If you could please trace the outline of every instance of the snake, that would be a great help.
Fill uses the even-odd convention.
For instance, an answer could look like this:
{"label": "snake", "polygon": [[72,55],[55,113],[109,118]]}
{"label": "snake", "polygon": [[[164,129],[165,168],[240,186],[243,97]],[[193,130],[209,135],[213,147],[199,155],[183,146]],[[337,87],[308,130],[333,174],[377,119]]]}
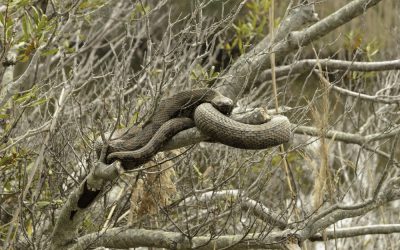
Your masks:
{"label": "snake", "polygon": [[231,119],[229,115],[233,108],[233,101],[229,98],[224,96],[215,90],[206,88],[183,91],[172,96],[161,100],[152,117],[137,132],[110,142],[107,153],[107,164],[117,160],[121,161],[124,168],[131,169],[147,162],[157,153],[168,140],[181,131],[192,127],[196,127],[213,141],[218,142],[232,147],[246,149],[263,149],[275,146],[287,142],[290,138],[290,123],[287,117],[280,115],[274,116],[266,123],[254,125],[242,123]]}

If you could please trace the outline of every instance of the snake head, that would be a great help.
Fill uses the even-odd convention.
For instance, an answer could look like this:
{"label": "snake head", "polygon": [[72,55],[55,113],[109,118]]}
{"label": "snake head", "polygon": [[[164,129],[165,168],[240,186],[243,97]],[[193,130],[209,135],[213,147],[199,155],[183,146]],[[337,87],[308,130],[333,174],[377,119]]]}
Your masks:
{"label": "snake head", "polygon": [[226,115],[230,115],[233,109],[234,104],[232,100],[229,98],[222,95],[220,95],[215,97],[214,97],[211,102],[212,105],[218,110],[222,113]]}

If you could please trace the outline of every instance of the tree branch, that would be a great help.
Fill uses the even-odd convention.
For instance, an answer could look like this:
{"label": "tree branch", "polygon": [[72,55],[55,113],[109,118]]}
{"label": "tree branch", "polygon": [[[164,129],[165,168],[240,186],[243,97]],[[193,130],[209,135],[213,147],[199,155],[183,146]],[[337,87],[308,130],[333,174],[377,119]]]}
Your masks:
{"label": "tree branch", "polygon": [[[297,61],[292,64],[278,67],[275,68],[276,77],[280,77],[285,76],[296,74],[301,74],[309,71],[315,68],[318,63],[320,64],[322,68],[326,68],[329,70],[344,70],[366,72],[376,71],[399,70],[400,68],[400,59],[388,61],[374,62],[356,62],[339,60],[327,59],[307,59],[303,60]],[[263,71],[257,79],[259,81],[267,81],[272,79],[272,72],[269,68],[268,70]]]}
{"label": "tree branch", "polygon": [[266,236],[261,234],[237,235],[211,236],[198,236],[190,238],[186,237],[180,233],[140,229],[118,228],[114,228],[104,232],[89,234],[82,237],[77,240],[77,244],[69,250],[83,250],[89,247],[93,248],[102,246],[104,247],[121,248],[152,247],[181,250],[182,249],[192,249],[207,250],[220,249],[229,247],[229,249],[246,249],[251,248],[274,249],[278,248],[280,249],[291,240],[296,239],[293,233],[287,231],[276,233],[272,232]]}
{"label": "tree branch", "polygon": [[[21,76],[17,80],[13,81],[14,75],[14,67],[12,66],[7,67],[3,76],[3,81],[4,85],[0,93],[0,108],[14,95],[19,91],[21,87],[33,73],[37,64],[41,51],[45,48],[44,44],[37,49],[30,62],[27,68]],[[10,50],[10,57],[13,58],[14,62],[17,55],[17,48],[15,48]]]}
{"label": "tree branch", "polygon": [[[236,101],[240,96],[250,85],[256,78],[260,71],[270,67],[270,63],[269,56],[270,52],[274,52],[276,60],[280,60],[293,51],[303,46],[307,45],[313,41],[325,35],[363,13],[369,8],[377,4],[383,0],[354,0],[332,14],[302,31],[295,31],[298,27],[284,33],[289,34],[285,40],[278,41],[270,47],[269,37],[264,38],[255,48],[240,57],[235,64],[231,66],[230,70],[224,75],[218,85],[218,90],[224,95]],[[277,37],[280,35],[278,30]]]}
{"label": "tree branch", "polygon": [[309,238],[310,241],[322,241],[343,238],[347,238],[359,236],[378,234],[387,234],[400,233],[400,224],[386,224],[384,225],[372,225],[353,227],[345,228],[329,229],[322,233],[318,233],[314,235]]}
{"label": "tree branch", "polygon": [[[90,206],[99,197],[99,193],[103,190],[106,182],[113,180],[119,176],[118,163],[104,167],[100,163],[70,196],[62,209],[56,224],[52,237],[54,249],[63,249],[74,244],[73,249],[83,249],[100,246],[116,248],[123,248],[143,246],[172,248],[177,249],[186,249],[190,247],[198,247],[202,249],[210,249],[227,247],[239,243],[232,248],[242,249],[246,247],[261,248],[282,247],[282,241],[290,238],[293,234],[289,232],[272,233],[267,236],[263,235],[259,239],[257,234],[245,235],[230,235],[214,238],[207,236],[194,237],[189,239],[178,233],[147,230],[120,228],[111,229],[103,232],[86,235],[74,241],[77,230]],[[264,39],[251,51],[240,58],[230,69],[218,84],[221,93],[233,99],[239,96],[256,77],[259,70],[269,67],[269,52],[274,51],[277,59],[282,58],[292,51],[309,43],[313,40],[326,34],[364,12],[368,8],[376,4],[382,0],[355,0],[323,20],[301,32],[291,32],[286,40],[280,42],[270,47],[268,38]],[[191,144],[198,142],[196,138],[203,140],[208,140],[195,129],[191,129],[176,135],[162,150],[181,147],[186,143]],[[362,209],[356,209],[350,214],[343,215],[333,211],[328,221],[316,221],[315,231],[328,226],[333,221],[363,214],[382,204],[377,202]],[[346,140],[351,143],[364,144],[366,137],[351,134],[350,140],[348,134],[339,134],[335,131],[330,131],[326,134],[332,138]],[[275,36],[284,39],[282,35],[299,28],[295,21],[290,27],[289,31],[282,28],[281,32]],[[302,132],[320,136],[320,130],[303,128]],[[305,239],[314,233],[314,228],[303,234]],[[378,136],[369,139],[382,138]],[[299,127],[295,129],[299,133]]]}
{"label": "tree branch", "polygon": [[[387,184],[377,199],[357,205],[351,206],[343,206],[335,205],[334,209],[330,208],[318,215],[314,216],[316,219],[311,218],[304,229],[294,233],[289,230],[281,232],[272,232],[266,236],[260,234],[238,235],[228,235],[217,237],[203,236],[188,238],[179,233],[139,229],[117,228],[97,233],[89,234],[79,238],[74,246],[71,250],[86,249],[89,247],[105,247],[122,248],[145,247],[155,247],[171,249],[188,249],[192,248],[203,249],[218,249],[231,246],[231,249],[256,248],[263,248],[267,249],[276,248],[281,248],[286,244],[294,239],[297,242],[299,236],[302,242],[307,239],[319,240],[320,235],[314,236],[317,232],[343,219],[362,215],[376,208],[389,202],[400,198],[400,178],[393,178]],[[364,232],[372,232],[379,233],[388,232],[389,228],[382,228],[378,228],[365,230]],[[340,235],[360,234],[360,230],[352,230],[352,232],[344,232]],[[400,230],[398,225],[391,229]]]}
{"label": "tree branch", "polygon": [[[74,243],[74,240],[77,234],[77,231],[92,204],[100,197],[106,183],[106,181],[112,181],[118,177],[122,168],[117,160],[114,164],[106,165],[99,162],[95,164],[95,165],[91,172],[73,192],[69,196],[66,202],[63,206],[58,216],[55,227],[54,227],[51,238],[52,242],[51,245],[51,249],[67,249],[70,245]],[[103,176],[108,172],[109,176]]]}
{"label": "tree branch", "polygon": [[322,230],[339,221],[347,218],[351,218],[363,215],[370,211],[390,202],[396,200],[400,199],[400,177],[396,177],[389,180],[383,188],[381,192],[375,197],[363,203],[350,206],[342,206],[337,204],[314,216],[307,222],[305,227],[299,234],[303,240],[308,239],[314,235],[319,231]]}
{"label": "tree branch", "polygon": [[247,197],[239,190],[222,190],[220,191],[212,191],[204,193],[191,197],[186,198],[181,204],[190,204],[194,202],[201,203],[217,202],[223,199],[233,199],[238,200],[240,205],[243,209],[247,210],[255,216],[264,221],[268,223],[281,229],[286,229],[287,223],[282,219],[283,215],[275,213],[261,203]]}

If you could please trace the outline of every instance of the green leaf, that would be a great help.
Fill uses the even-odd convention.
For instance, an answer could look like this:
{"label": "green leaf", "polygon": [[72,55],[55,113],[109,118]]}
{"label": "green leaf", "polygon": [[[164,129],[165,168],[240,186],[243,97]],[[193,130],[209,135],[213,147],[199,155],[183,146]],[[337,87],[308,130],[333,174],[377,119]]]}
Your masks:
{"label": "green leaf", "polygon": [[38,100],[34,102],[29,104],[28,107],[33,107],[38,106],[42,104],[47,102],[48,100],[49,99],[42,97],[44,98],[41,98]]}
{"label": "green leaf", "polygon": [[5,34],[6,34],[5,38],[7,39],[5,40],[11,40],[13,33],[13,23],[12,19],[8,18],[6,21],[6,26],[7,26]]}
{"label": "green leaf", "polygon": [[33,220],[29,219],[26,224],[25,226],[28,238],[29,237],[31,237],[33,233],[33,228],[32,221]]}
{"label": "green leaf", "polygon": [[199,169],[196,165],[193,165],[193,167],[195,171],[201,179],[202,175],[203,177],[203,175]]}
{"label": "green leaf", "polygon": [[0,166],[3,166],[8,165],[13,163],[15,158],[13,155],[8,155],[10,156],[3,156],[0,160]]}
{"label": "green leaf", "polygon": [[38,9],[33,6],[32,5],[33,14],[33,18],[35,23],[38,24],[40,20],[40,13]]}
{"label": "green leaf", "polygon": [[139,116],[139,112],[135,112],[131,118],[128,124],[128,126],[130,126],[134,125],[137,121]]}
{"label": "green leaf", "polygon": [[25,54],[22,54],[18,56],[18,61],[22,62],[26,62],[31,58]]}
{"label": "green leaf", "polygon": [[34,91],[30,90],[32,91],[30,91],[26,93],[21,96],[17,97],[15,97],[14,101],[17,103],[21,103],[34,97],[35,95]]}
{"label": "green leaf", "polygon": [[20,0],[16,1],[13,1],[13,8],[14,6],[18,8],[26,7],[30,5],[31,5],[33,4],[29,1],[31,0]]}
{"label": "green leaf", "polygon": [[36,203],[39,208],[43,208],[51,204],[51,202],[47,201],[39,201]]}
{"label": "green leaf", "polygon": [[64,201],[63,203],[63,200],[59,199],[55,199],[54,201],[53,199],[53,205],[58,206],[56,207],[61,207],[59,206],[63,205]]}
{"label": "green leaf", "polygon": [[278,155],[276,157],[275,155],[272,159],[271,164],[274,166],[276,166],[281,163],[282,159],[282,157]]}
{"label": "green leaf", "polygon": [[38,31],[43,31],[46,26],[47,26],[48,20],[46,15],[44,13],[41,17],[39,22],[38,23],[37,27]]}
{"label": "green leaf", "polygon": [[29,27],[28,29],[29,24],[26,16],[24,15],[22,18],[21,22],[23,31],[24,39],[27,42],[29,40],[30,36]]}
{"label": "green leaf", "polygon": [[58,48],[53,48],[55,49],[50,49],[46,50],[41,53],[42,56],[47,56],[54,55],[59,51]]}
{"label": "green leaf", "polygon": [[244,53],[243,44],[241,39],[238,39],[238,44],[241,55],[242,54]]}
{"label": "green leaf", "polygon": [[0,22],[2,26],[4,26],[5,20],[4,16],[1,12],[0,15]]}

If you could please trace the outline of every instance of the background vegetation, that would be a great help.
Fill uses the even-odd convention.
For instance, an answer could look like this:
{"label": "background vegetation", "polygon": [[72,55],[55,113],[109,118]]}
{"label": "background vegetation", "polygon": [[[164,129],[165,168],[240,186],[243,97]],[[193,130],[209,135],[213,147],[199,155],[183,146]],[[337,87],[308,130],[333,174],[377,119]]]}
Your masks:
{"label": "background vegetation", "polygon": [[[263,46],[273,26],[277,36],[289,4],[294,10],[301,9],[297,1],[250,0],[246,1],[181,1],[33,0],[2,0],[0,6],[0,154],[0,247],[6,249],[42,249],[55,246],[56,229],[62,215],[60,211],[89,174],[98,158],[95,151],[96,138],[108,131],[136,126],[146,121],[160,99],[183,90],[208,87],[220,89],[230,83],[237,67],[252,70],[243,80],[239,92],[232,96],[237,104],[236,113],[248,113],[257,108],[275,115],[275,97],[279,105],[279,112],[287,116],[293,125],[293,138],[282,150],[278,147],[264,150],[241,150],[223,145],[203,142],[161,153],[143,169],[129,171],[104,186],[100,197],[82,217],[78,231],[64,231],[80,244],[67,246],[79,249],[104,246],[111,248],[169,247],[157,231],[177,233],[207,248],[217,249],[241,242],[259,248],[290,246],[288,232],[307,249],[333,248],[340,249],[398,249],[400,226],[398,179],[399,143],[400,61],[400,1],[386,0],[369,9],[365,7],[365,13],[326,35],[281,56],[277,51],[276,67],[261,65],[239,66],[242,58],[255,59],[257,46]],[[316,1],[315,10],[321,20],[350,1]],[[353,62],[345,67],[333,66],[325,62],[324,58]],[[364,62],[365,70],[357,70],[355,62]],[[318,229],[305,238],[307,227]],[[294,30],[304,31],[313,23],[308,23]],[[276,72],[276,93],[273,86],[272,72]],[[274,234],[278,234],[282,241],[269,241]],[[288,38],[289,31],[272,45]],[[265,61],[269,62],[271,50],[266,51]],[[302,65],[303,59],[318,59]],[[121,227],[129,236],[121,237]],[[99,233],[104,233],[106,240],[102,241]],[[275,9],[273,19],[271,12],[272,4]],[[355,233],[346,234],[346,228]]]}

